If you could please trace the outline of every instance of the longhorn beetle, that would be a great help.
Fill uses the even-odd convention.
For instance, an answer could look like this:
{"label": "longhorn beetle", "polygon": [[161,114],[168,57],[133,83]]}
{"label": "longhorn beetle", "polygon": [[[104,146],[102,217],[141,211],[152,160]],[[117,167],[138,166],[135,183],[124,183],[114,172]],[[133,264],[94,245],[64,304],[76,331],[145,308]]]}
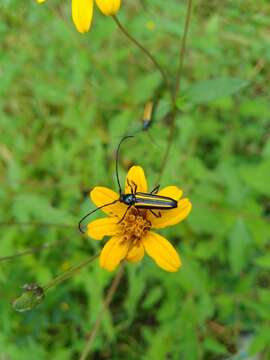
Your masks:
{"label": "longhorn beetle", "polygon": [[98,210],[118,202],[125,204],[127,208],[123,216],[118,223],[121,223],[124,219],[129,209],[133,206],[138,209],[149,209],[152,214],[157,217],[161,216],[160,212],[158,213],[154,212],[154,210],[168,210],[172,209],[177,208],[177,201],[169,197],[157,195],[160,185],[156,186],[150,193],[137,192],[137,184],[132,181],[131,183],[127,178],[127,184],[130,188],[131,192],[126,194],[122,190],[121,184],[120,183],[118,167],[119,161],[119,155],[121,144],[127,139],[135,136],[124,136],[121,140],[117,148],[116,155],[116,161],[115,165],[116,177],[119,189],[119,199],[114,200],[114,201],[98,207],[84,216],[80,221],[78,225],[80,231],[83,233],[85,232],[82,228],[82,222],[89,216]]}

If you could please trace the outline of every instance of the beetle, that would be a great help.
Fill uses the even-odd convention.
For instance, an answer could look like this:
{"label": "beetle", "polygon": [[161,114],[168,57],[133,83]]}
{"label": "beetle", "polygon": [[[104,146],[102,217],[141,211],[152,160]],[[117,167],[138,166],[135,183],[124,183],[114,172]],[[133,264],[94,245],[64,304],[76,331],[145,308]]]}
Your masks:
{"label": "beetle", "polygon": [[80,220],[78,226],[80,231],[83,233],[85,232],[82,228],[82,223],[87,217],[91,215],[95,212],[103,208],[116,203],[119,202],[128,206],[124,214],[118,223],[121,223],[124,219],[129,209],[133,206],[138,209],[148,209],[153,215],[157,217],[161,217],[160,211],[157,213],[153,210],[168,210],[172,209],[177,208],[178,204],[177,201],[169,197],[158,195],[157,194],[159,190],[160,186],[156,186],[150,193],[137,192],[137,183],[131,182],[127,179],[127,184],[130,188],[130,193],[125,194],[122,190],[120,181],[118,168],[120,148],[123,142],[129,138],[133,138],[134,136],[130,135],[123,137],[118,145],[116,153],[116,162],[115,164],[116,178],[119,189],[119,198],[111,202],[98,207],[87,214]]}
{"label": "beetle", "polygon": [[148,101],[145,106],[143,115],[142,120],[142,131],[146,131],[152,126],[153,122],[154,115],[153,112],[154,104],[152,101]]}
{"label": "beetle", "polygon": [[148,131],[154,124],[154,113],[156,108],[157,102],[155,104],[153,101],[149,101],[145,104],[143,113],[141,118],[140,119],[140,125],[136,124],[135,129],[131,130],[131,132],[133,136],[141,132],[148,132]]}

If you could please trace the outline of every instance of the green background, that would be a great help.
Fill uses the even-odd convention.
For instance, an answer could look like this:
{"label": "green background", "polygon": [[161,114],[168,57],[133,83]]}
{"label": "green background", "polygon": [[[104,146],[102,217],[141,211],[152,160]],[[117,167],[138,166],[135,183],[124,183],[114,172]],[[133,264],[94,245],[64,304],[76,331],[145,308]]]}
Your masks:
{"label": "green background", "polygon": [[[43,6],[36,5],[35,1],[0,0],[0,213],[1,221],[0,254],[6,256],[46,243],[53,245],[48,249],[13,260],[0,262],[0,358],[13,360],[36,359],[78,359],[101,306],[103,297],[114,275],[103,270],[94,262],[74,277],[47,294],[46,299],[39,307],[29,312],[16,313],[9,303],[22,292],[21,286],[26,283],[45,284],[62,271],[97,252],[102,244],[82,236],[76,228],[78,220],[93,207],[88,198],[89,191],[97,184],[117,189],[114,171],[114,153],[121,136],[126,133],[136,133],[137,137],[124,145],[121,155],[121,176],[122,180],[131,164],[144,166],[150,186],[155,184],[167,139],[168,95],[163,91],[153,128],[146,134],[138,131],[145,102],[152,98],[161,83],[160,75],[148,60],[119,32],[111,18],[103,17],[96,7],[91,32],[85,35],[77,33],[71,21],[69,1],[49,1]],[[90,358],[101,359],[244,359],[257,355],[262,359],[270,359],[270,251],[270,181],[270,108],[269,104],[270,22],[270,6],[267,1],[241,0],[232,1],[196,0],[194,6],[183,75],[173,146],[161,185],[178,185],[193,203],[193,211],[185,222],[160,232],[173,243],[181,254],[183,265],[180,271],[173,274],[164,272],[146,256],[140,264],[127,266],[125,276],[103,321]],[[174,81],[177,66],[180,40],[183,30],[186,2],[177,0],[124,1],[119,16],[122,22],[159,60]],[[19,227],[18,222],[29,223]]]}

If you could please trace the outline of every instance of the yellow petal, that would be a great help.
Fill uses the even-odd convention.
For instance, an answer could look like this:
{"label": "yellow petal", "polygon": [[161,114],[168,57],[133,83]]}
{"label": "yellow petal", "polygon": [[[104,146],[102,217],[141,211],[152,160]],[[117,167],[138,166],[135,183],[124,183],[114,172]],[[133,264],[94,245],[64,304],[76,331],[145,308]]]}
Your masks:
{"label": "yellow petal", "polygon": [[156,263],[163,269],[170,272],[174,272],[178,270],[181,265],[181,261],[179,256],[174,247],[163,237],[153,232],[149,232],[146,237],[142,240],[145,250],[149,256],[153,258]]}
{"label": "yellow petal", "polygon": [[169,197],[177,201],[182,197],[183,191],[179,188],[176,186],[168,186],[160,190],[157,194],[157,195]]}
{"label": "yellow petal", "polygon": [[178,201],[178,207],[174,209],[168,210],[160,210],[161,217],[156,217],[148,211],[148,218],[152,225],[152,228],[163,228],[165,227],[174,225],[184,220],[189,214],[192,208],[192,205],[189,199],[185,198]]}
{"label": "yellow petal", "polygon": [[96,240],[100,240],[105,236],[111,236],[116,235],[119,230],[119,226],[117,225],[118,219],[119,218],[111,217],[106,217],[108,218],[104,218],[92,221],[91,223],[87,225],[87,235],[92,238]]}
{"label": "yellow petal", "polygon": [[126,260],[133,263],[139,262],[143,257],[144,255],[144,248],[141,244],[138,246],[133,246],[131,250],[128,253],[126,257]]}
{"label": "yellow petal", "polygon": [[37,0],[38,3],[42,3],[46,1],[44,0]]}
{"label": "yellow petal", "polygon": [[96,0],[96,3],[99,8],[104,15],[115,15],[118,11],[120,7],[121,3],[121,0]]}
{"label": "yellow petal", "polygon": [[148,187],[147,186],[147,182],[145,177],[144,170],[139,166],[132,166],[129,170],[126,178],[125,191],[125,193],[131,193],[131,189],[129,185],[128,186],[128,181],[132,186],[135,191],[134,184],[138,185],[137,186],[137,192],[147,192]]}
{"label": "yellow petal", "polygon": [[[105,187],[95,187],[90,193],[90,195],[91,199],[96,206],[99,207],[112,202],[119,199],[119,194]],[[107,214],[111,216],[115,216],[122,217],[126,209],[126,205],[123,204],[119,202],[116,202],[116,203],[103,208],[102,211]]]}
{"label": "yellow petal", "polygon": [[72,0],[72,15],[73,21],[78,31],[82,33],[89,31],[91,25],[93,13],[93,1],[95,0]]}
{"label": "yellow petal", "polygon": [[121,237],[116,236],[114,237],[113,237],[107,242],[102,250],[99,260],[100,262],[100,266],[105,269],[109,271],[112,271],[116,269],[120,262],[122,260],[126,257],[128,250],[128,244],[127,242],[123,242]]}

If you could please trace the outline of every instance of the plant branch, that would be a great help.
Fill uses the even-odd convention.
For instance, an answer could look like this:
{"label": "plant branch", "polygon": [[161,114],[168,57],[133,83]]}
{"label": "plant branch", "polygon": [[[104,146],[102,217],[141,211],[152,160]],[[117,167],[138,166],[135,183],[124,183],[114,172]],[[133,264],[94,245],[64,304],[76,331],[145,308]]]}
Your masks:
{"label": "plant branch", "polygon": [[45,292],[49,290],[50,288],[54,287],[64,281],[70,278],[71,277],[83,268],[96,259],[99,255],[99,253],[93,256],[92,256],[79,264],[72,267],[68,270],[57,276],[51,281],[46,285],[43,287],[43,291]]}
{"label": "plant branch", "polygon": [[64,241],[56,241],[56,242],[49,244],[51,243],[46,243],[42,245],[34,247],[31,248],[11,255],[0,257],[0,262],[10,260],[27,255],[28,255],[39,252],[42,250],[49,249],[47,248],[53,247],[59,244]]}
{"label": "plant branch", "polygon": [[176,82],[175,89],[172,96],[173,98],[173,106],[171,114],[171,121],[170,126],[167,143],[163,159],[162,160],[160,169],[157,181],[157,183],[160,183],[162,176],[164,172],[171,149],[173,141],[175,130],[177,110],[177,98],[179,94],[183,69],[184,59],[186,51],[186,46],[192,11],[192,0],[186,0],[188,1],[187,5],[187,9],[184,28],[184,32],[182,40],[180,47],[179,56],[179,63],[176,75]]}
{"label": "plant branch", "polygon": [[77,225],[73,224],[61,223],[40,222],[36,222],[28,221],[22,222],[16,221],[10,220],[12,221],[8,221],[0,222],[0,227],[11,226],[26,226],[45,227],[50,227],[69,228],[73,228],[75,229]]}
{"label": "plant branch", "polygon": [[120,266],[120,268],[113,281],[108,291],[105,299],[99,313],[92,330],[90,336],[87,341],[86,345],[83,351],[79,360],[86,360],[89,353],[91,349],[91,347],[96,337],[100,327],[102,319],[111,302],[114,295],[120,283],[120,281],[124,273],[124,263],[122,262]]}
{"label": "plant branch", "polygon": [[158,71],[159,71],[168,90],[172,99],[173,99],[173,91],[170,86],[167,75],[164,69],[163,68],[153,55],[135,38],[128,31],[116,16],[112,16],[112,17],[118,27],[123,34],[137,47],[143,52],[154,65]]}
{"label": "plant branch", "polygon": [[59,284],[68,279],[90,263],[100,255],[98,254],[85,260],[78,265],[72,267],[68,270],[57,276],[45,286],[40,286],[37,284],[25,284],[23,287],[24,292],[20,296],[16,298],[12,301],[12,305],[14,309],[19,312],[23,312],[31,310],[35,308],[43,302],[46,293],[50,288],[54,287]]}
{"label": "plant branch", "polygon": [[180,92],[180,87],[182,75],[182,73],[184,61],[186,51],[186,47],[188,32],[190,25],[192,10],[192,0],[188,0],[186,16],[185,20],[184,31],[182,42],[180,47],[179,58],[179,62],[178,69],[176,75],[176,83],[175,87],[174,96],[175,101],[176,101],[178,93]]}

